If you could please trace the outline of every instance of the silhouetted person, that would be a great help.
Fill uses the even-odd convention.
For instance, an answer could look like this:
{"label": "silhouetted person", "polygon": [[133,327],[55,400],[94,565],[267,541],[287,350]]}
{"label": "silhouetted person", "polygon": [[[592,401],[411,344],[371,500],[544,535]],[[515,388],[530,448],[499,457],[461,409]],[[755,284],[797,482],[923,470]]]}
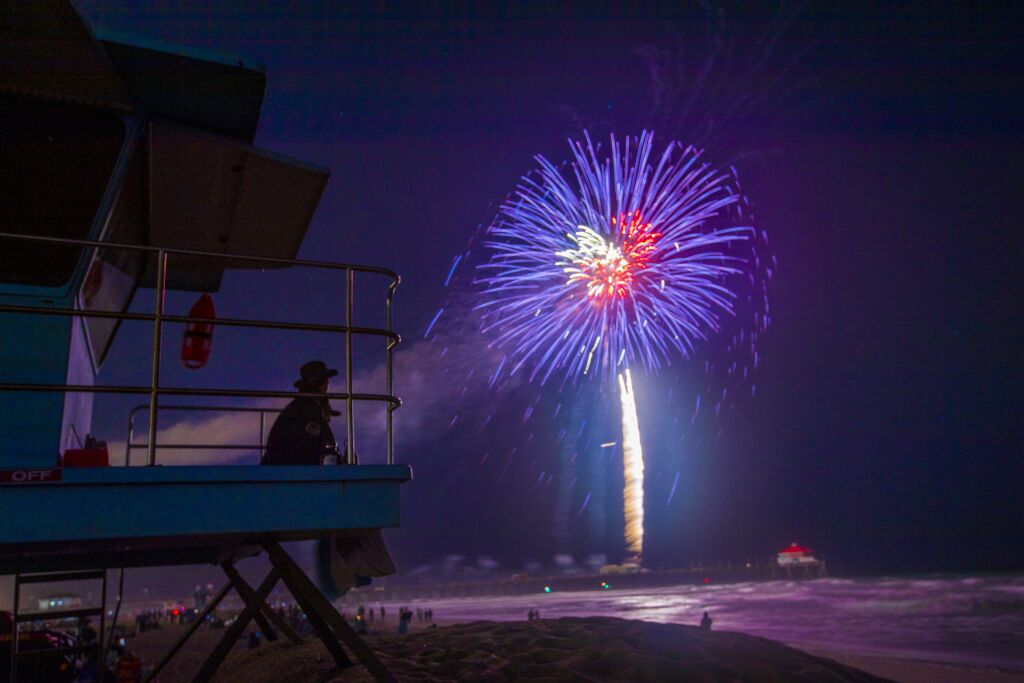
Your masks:
{"label": "silhouetted person", "polygon": [[700,628],[705,631],[710,631],[713,621],[710,617],[708,611],[704,611],[703,616],[700,623]]}
{"label": "silhouetted person", "polygon": [[278,416],[269,433],[264,463],[270,465],[321,465],[326,454],[338,455],[336,441],[329,424],[331,417],[340,415],[340,412],[332,410],[327,399],[302,394],[325,393],[329,390],[330,378],[338,374],[337,369],[329,369],[323,361],[315,360],[303,365],[300,370],[301,378],[294,383],[300,395],[289,403]]}
{"label": "silhouetted person", "polygon": [[397,635],[404,635],[408,633],[409,627],[409,623],[412,618],[412,611],[402,611],[397,629]]}
{"label": "silhouetted person", "polygon": [[84,617],[80,617],[78,623],[78,642],[82,645],[87,645],[96,641],[97,637],[97,633],[93,628],[89,619]]}

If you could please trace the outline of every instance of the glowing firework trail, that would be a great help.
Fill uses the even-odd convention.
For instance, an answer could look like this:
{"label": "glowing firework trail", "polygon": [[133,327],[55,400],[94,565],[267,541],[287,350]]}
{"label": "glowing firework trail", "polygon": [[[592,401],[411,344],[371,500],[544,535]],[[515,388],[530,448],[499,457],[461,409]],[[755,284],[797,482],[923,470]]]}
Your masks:
{"label": "glowing firework trail", "polygon": [[644,534],[644,468],[637,412],[630,371],[628,369],[618,376],[620,395],[623,443],[624,493],[625,532],[626,551],[638,561],[642,557]]}
{"label": "glowing firework trail", "polygon": [[546,381],[558,369],[568,378],[595,370],[610,378],[620,369],[636,364],[655,370],[675,352],[687,357],[697,342],[719,328],[719,315],[731,312],[735,295],[725,281],[742,272],[744,260],[730,253],[730,243],[754,239],[753,228],[739,224],[743,202],[734,176],[701,163],[701,151],[670,142],[659,157],[653,154],[653,134],[644,131],[639,138],[625,138],[621,144],[612,135],[607,155],[584,134],[584,141],[571,141],[571,173],[564,173],[542,156],[536,158],[540,169],[523,178],[514,196],[504,203],[488,233],[489,261],[480,266],[479,282],[483,287],[484,330],[496,332],[500,344],[509,348],[511,373],[529,365],[530,377]]}

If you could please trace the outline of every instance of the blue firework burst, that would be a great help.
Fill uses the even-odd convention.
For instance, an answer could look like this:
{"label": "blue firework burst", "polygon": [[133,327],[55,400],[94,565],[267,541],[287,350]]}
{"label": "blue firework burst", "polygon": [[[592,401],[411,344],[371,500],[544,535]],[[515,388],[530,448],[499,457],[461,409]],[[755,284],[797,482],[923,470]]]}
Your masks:
{"label": "blue firework burst", "polygon": [[653,371],[676,355],[689,356],[700,341],[719,329],[721,316],[731,314],[736,293],[732,284],[739,281],[749,264],[740,247],[757,236],[744,213],[744,200],[733,172],[718,170],[702,160],[702,151],[672,141],[655,155],[653,134],[645,131],[638,137],[626,137],[620,142],[612,134],[607,150],[593,143],[585,131],[582,140],[569,140],[573,158],[561,168],[539,155],[536,169],[522,178],[514,194],[503,203],[485,238],[486,259],[478,268],[477,281],[482,290],[477,308],[484,314],[484,328],[506,352],[512,373],[524,368],[531,378],[546,381],[556,372],[565,378],[608,375],[623,367],[639,366]]}

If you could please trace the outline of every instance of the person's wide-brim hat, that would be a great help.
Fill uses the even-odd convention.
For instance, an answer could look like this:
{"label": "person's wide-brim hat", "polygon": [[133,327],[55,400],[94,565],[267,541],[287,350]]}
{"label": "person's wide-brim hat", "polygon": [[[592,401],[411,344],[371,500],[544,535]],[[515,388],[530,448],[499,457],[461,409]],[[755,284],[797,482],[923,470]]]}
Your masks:
{"label": "person's wide-brim hat", "polygon": [[300,379],[294,382],[294,386],[298,388],[318,383],[335,376],[340,372],[336,369],[328,368],[324,362],[319,360],[315,360],[306,363],[300,369]]}

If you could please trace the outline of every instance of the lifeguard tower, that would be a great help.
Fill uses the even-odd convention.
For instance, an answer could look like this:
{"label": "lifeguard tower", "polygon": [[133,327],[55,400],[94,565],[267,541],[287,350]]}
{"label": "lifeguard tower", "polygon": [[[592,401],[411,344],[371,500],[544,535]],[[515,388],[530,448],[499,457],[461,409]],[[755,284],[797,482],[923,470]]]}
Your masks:
{"label": "lifeguard tower", "polygon": [[[108,647],[104,622],[108,570],[134,567],[210,563],[223,567],[228,582],[193,623],[198,626],[232,588],[245,606],[194,680],[208,680],[252,619],[269,638],[300,639],[265,603],[278,581],[286,586],[340,666],[357,659],[379,680],[390,680],[389,674],[279,543],[286,541],[329,538],[399,525],[399,486],[412,477],[409,467],[394,463],[392,415],[400,403],[392,389],[392,355],[399,338],[392,328],[392,302],[400,277],[387,268],[295,258],[328,178],[328,171],[253,146],[266,84],[261,67],[248,61],[94,33],[66,0],[40,0],[0,5],[0,511],[0,574],[15,574],[10,666],[0,664],[15,682],[31,659],[50,656],[74,658],[97,646],[102,662]],[[157,434],[161,416],[194,408],[188,401],[222,399],[226,406],[201,405],[201,410],[247,410],[236,402],[294,397],[294,392],[246,390],[230,386],[170,386],[160,378],[169,361],[163,347],[185,327],[215,324],[220,328],[276,329],[298,334],[336,335],[345,354],[344,392],[321,394],[342,406],[349,453],[355,451],[355,404],[374,403],[386,412],[386,432],[380,452],[340,466],[173,466],[162,464]],[[175,315],[164,311],[165,296],[172,291],[217,292],[226,270],[299,268],[334,271],[345,284],[334,298],[343,303],[344,323],[329,324]],[[19,604],[21,585],[98,580],[101,605],[46,610],[45,618],[100,617],[100,643],[22,652],[17,627],[43,618],[32,605]],[[63,455],[86,448],[95,397],[112,394],[138,395],[147,426],[128,436],[128,450],[140,444],[146,456],[138,464],[111,452],[78,468]],[[152,326],[148,384],[105,384],[98,375],[122,320]],[[387,374],[383,394],[353,392],[353,339],[376,338]],[[366,278],[384,278],[380,300],[385,327],[357,327],[352,323],[357,287]],[[272,569],[260,586],[250,587],[235,570],[236,559],[266,552]],[[146,313],[128,309],[141,296],[153,303]],[[153,677],[191,634],[189,630],[149,678]]]}

